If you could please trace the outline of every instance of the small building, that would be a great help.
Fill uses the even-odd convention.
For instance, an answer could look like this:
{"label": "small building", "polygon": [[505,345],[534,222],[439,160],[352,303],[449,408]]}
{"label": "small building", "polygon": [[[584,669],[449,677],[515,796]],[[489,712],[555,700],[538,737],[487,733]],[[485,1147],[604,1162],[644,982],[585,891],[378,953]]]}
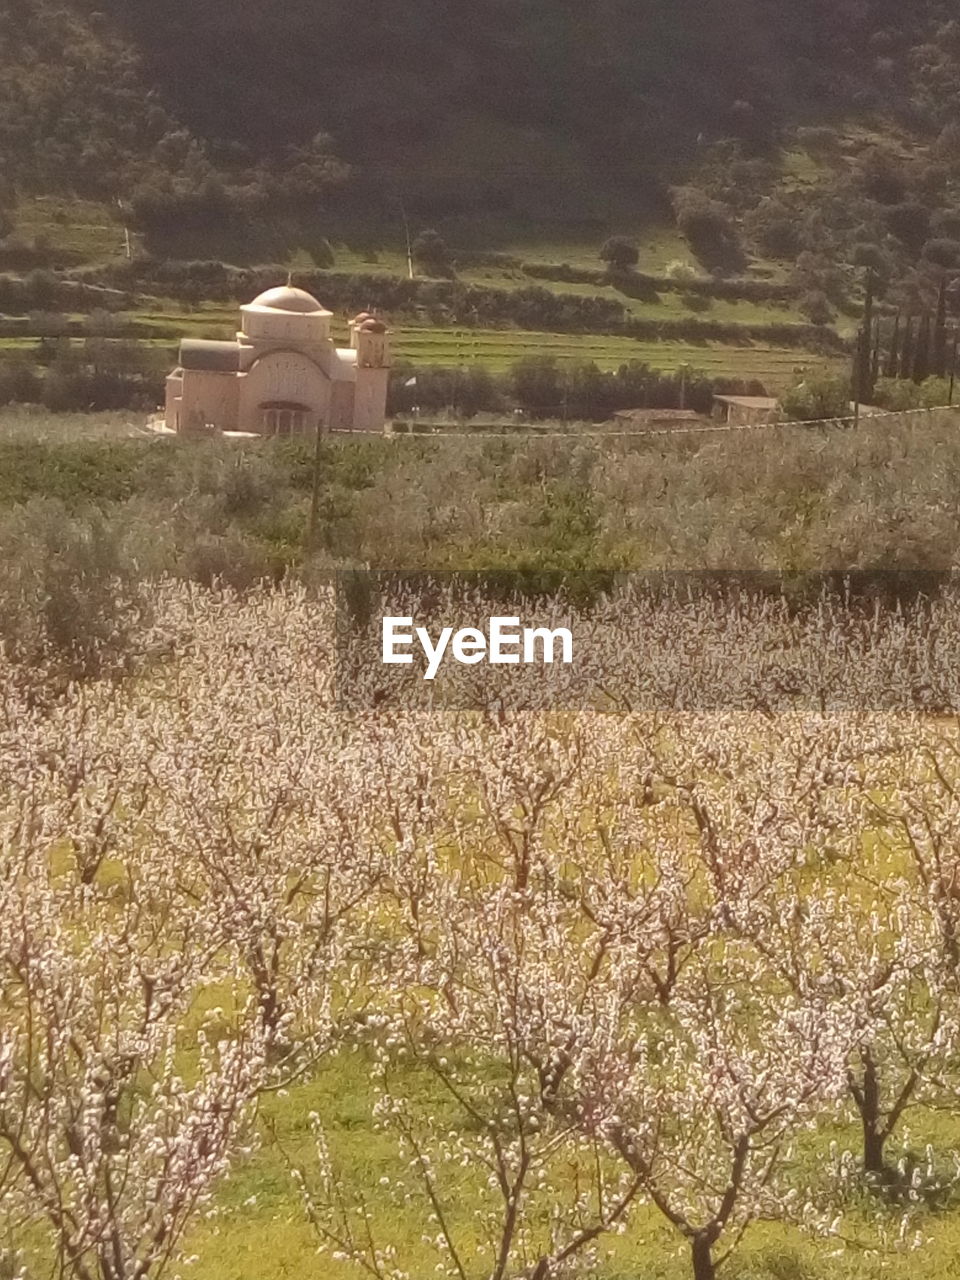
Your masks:
{"label": "small building", "polygon": [[385,425],[390,346],[386,324],[365,312],[349,324],[349,348],[337,349],[330,335],[331,314],[311,294],[289,285],[266,291],[241,309],[241,326],[234,341],[182,340],[178,366],[166,379],[165,430],[180,433],[213,431],[285,436],[311,434],[320,431],[383,432]]}
{"label": "small building", "polygon": [[761,425],[777,421],[780,414],[780,404],[778,400],[770,397],[748,396],[714,395],[713,417],[716,421],[733,426],[744,426]]}

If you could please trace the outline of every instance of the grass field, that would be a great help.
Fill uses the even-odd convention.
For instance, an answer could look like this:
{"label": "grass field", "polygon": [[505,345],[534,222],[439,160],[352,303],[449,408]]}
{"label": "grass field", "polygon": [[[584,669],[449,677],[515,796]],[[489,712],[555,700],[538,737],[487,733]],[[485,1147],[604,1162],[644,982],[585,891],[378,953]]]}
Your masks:
{"label": "grass field", "polygon": [[[614,336],[575,335],[515,330],[474,330],[462,328],[398,325],[393,327],[393,352],[396,359],[413,363],[457,367],[481,364],[495,371],[504,371],[517,361],[530,356],[550,356],[562,362],[591,361],[607,371],[629,361],[640,361],[667,373],[686,367],[709,376],[756,380],[775,391],[791,386],[806,370],[840,368],[840,362],[795,349],[758,344],[736,347],[722,344],[644,341]],[[232,332],[225,326],[186,318],[182,326],[183,336],[226,337]],[[37,347],[35,338],[0,339],[0,349],[27,356]],[[141,338],[141,343],[168,353],[172,363],[175,359],[177,343],[174,337]],[[345,342],[345,332],[338,335],[338,341]]]}
{"label": "grass field", "polygon": [[[375,1130],[369,1114],[373,1099],[364,1058],[351,1054],[334,1063],[310,1083],[292,1089],[286,1098],[268,1098],[261,1113],[265,1128],[276,1133],[283,1155],[270,1142],[233,1174],[218,1201],[219,1213],[193,1230],[186,1248],[199,1259],[188,1273],[207,1280],[297,1280],[317,1273],[316,1239],[304,1219],[287,1162],[309,1168],[317,1159],[308,1116],[313,1111],[324,1117],[333,1160],[348,1184],[361,1185],[384,1241],[395,1244],[415,1280],[433,1274],[437,1255],[420,1240],[429,1206],[417,1204],[413,1213],[380,1184],[384,1176],[393,1182],[403,1169],[391,1137]],[[923,1218],[922,1231],[931,1243],[919,1253],[894,1251],[868,1256],[853,1250],[838,1258],[836,1241],[818,1241],[781,1225],[757,1224],[724,1274],[739,1280],[931,1280],[954,1280],[960,1245],[960,1228],[951,1215],[931,1213]],[[628,1233],[605,1242],[614,1255],[604,1268],[604,1280],[686,1280],[689,1265],[685,1255],[678,1256],[677,1239],[654,1208],[638,1209]],[[960,1125],[953,1117],[917,1112],[910,1126],[911,1145],[920,1148],[930,1140],[942,1148],[960,1144]],[[831,1141],[841,1147],[856,1147],[856,1130],[838,1127],[819,1134],[813,1150],[825,1156]],[[357,1280],[363,1273],[353,1265],[322,1260],[324,1280]],[[848,1229],[853,1236],[858,1224],[854,1213]],[[470,1216],[472,1205],[464,1204],[461,1220]]]}
{"label": "grass field", "polygon": [[[760,343],[744,346],[707,342],[700,343],[646,341],[612,335],[553,334],[539,331],[472,329],[460,326],[435,326],[397,322],[392,325],[394,357],[418,363],[456,366],[480,363],[499,371],[530,355],[548,355],[562,361],[588,360],[607,370],[636,359],[668,373],[685,366],[711,375],[762,381],[775,391],[793,384],[801,370],[838,368],[841,362],[793,348],[781,348]],[[236,311],[229,308],[209,306],[195,311],[155,310],[129,317],[164,334],[156,339],[157,345],[175,347],[175,335],[216,338],[231,338],[236,329]],[[332,327],[337,342],[347,342],[346,326],[339,318]]]}
{"label": "grass field", "polygon": [[[123,226],[119,209],[91,201],[50,196],[21,199],[15,214],[15,234],[18,239],[30,245],[39,240],[48,243],[51,247],[81,256],[85,261],[104,262],[124,258],[126,249]],[[138,241],[135,235],[130,244],[137,248]]]}
{"label": "grass field", "polygon": [[526,356],[549,355],[563,361],[588,360],[608,369],[630,360],[638,360],[669,373],[686,366],[713,376],[760,380],[773,388],[783,388],[795,381],[799,370],[826,366],[829,361],[799,351],[765,346],[733,347],[713,343],[647,342],[626,338],[568,335],[515,331],[475,331],[456,329],[419,329],[400,326],[396,332],[396,355],[416,362],[456,365],[478,362],[501,369]]}
{"label": "grass field", "polygon": [[[528,355],[548,355],[562,361],[594,361],[602,369],[612,369],[626,361],[639,361],[667,374],[685,366],[710,376],[761,382],[773,393],[783,390],[807,370],[839,367],[839,363],[798,349],[751,343],[640,340],[610,335],[576,335],[508,329],[478,329],[413,322],[397,316],[393,324],[395,358],[403,361],[451,366],[479,363],[499,372]],[[681,291],[664,290],[646,299],[629,298],[612,286],[548,281],[533,278],[506,262],[462,270],[461,280],[501,291],[535,287],[566,295],[605,298],[623,305],[631,316],[644,321],[680,321],[696,317],[701,323],[755,325],[799,323],[803,318],[790,305],[708,298],[693,307]],[[125,248],[120,210],[89,202],[37,197],[19,206],[16,233],[25,244],[45,243],[96,263],[122,258]],[[135,310],[116,318],[135,337],[174,358],[180,336],[227,339],[237,328],[236,308],[213,304],[187,309],[169,299],[144,297]],[[530,239],[497,244],[499,253],[529,262],[562,264],[599,270],[598,244],[588,239]],[[672,260],[690,261],[690,251],[676,231],[661,227],[642,226],[632,229],[641,251],[640,270],[661,275]],[[406,254],[395,246],[362,251],[335,243],[336,272],[407,274]],[[29,357],[38,339],[21,336],[0,339],[0,350]],[[313,263],[303,252],[293,255],[289,265],[305,268]],[[334,325],[335,338],[345,342],[346,327],[340,318]],[[769,276],[766,264],[756,266]]]}

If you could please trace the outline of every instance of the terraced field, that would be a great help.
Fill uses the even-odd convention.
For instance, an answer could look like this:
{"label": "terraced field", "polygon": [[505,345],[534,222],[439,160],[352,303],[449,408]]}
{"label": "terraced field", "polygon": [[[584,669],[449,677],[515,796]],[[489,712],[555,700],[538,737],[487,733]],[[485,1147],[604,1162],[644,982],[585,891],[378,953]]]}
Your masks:
{"label": "terraced field", "polygon": [[[396,325],[392,333],[395,359],[419,364],[461,367],[479,363],[495,371],[504,371],[519,360],[533,356],[552,357],[562,362],[593,361],[602,369],[614,369],[628,361],[640,361],[659,371],[672,372],[685,367],[711,376],[756,380],[775,391],[793,384],[803,370],[839,367],[839,362],[797,350],[761,345],[733,347],[720,344],[644,341],[622,337],[560,334],[513,330],[477,330]],[[29,338],[0,339],[0,351],[27,357],[36,349],[37,340]],[[144,345],[168,352],[172,364],[176,353],[177,339],[171,335],[139,339]],[[229,336],[218,327],[185,323],[182,328],[183,335],[218,337]],[[337,341],[346,341],[344,332]]]}
{"label": "terraced field", "polygon": [[[774,393],[795,382],[799,371],[837,367],[839,362],[801,350],[749,342],[640,340],[618,335],[588,335],[505,329],[476,329],[397,318],[393,325],[395,357],[412,363],[458,366],[482,363],[497,372],[528,356],[545,355],[561,361],[588,360],[607,370],[629,361],[640,361],[667,373],[686,366],[710,376],[760,381]],[[462,281],[500,290],[537,287],[561,294],[607,298],[624,306],[633,317],[647,321],[674,322],[695,317],[706,324],[755,326],[796,323],[803,318],[788,305],[761,301],[739,301],[715,298],[691,299],[680,290],[664,289],[645,298],[630,298],[611,285],[535,279],[519,269],[519,262],[563,264],[596,270],[601,266],[596,242],[558,240],[498,244],[499,256],[485,265],[466,267],[458,274]],[[119,209],[89,203],[44,199],[23,202],[18,213],[18,234],[27,242],[38,238],[90,261],[106,262],[124,255],[124,233]],[[142,298],[138,310],[116,318],[115,338],[134,338],[163,352],[172,362],[180,336],[232,338],[237,326],[236,307],[208,303],[190,309],[165,298]],[[641,271],[662,275],[673,260],[690,261],[689,249],[673,230],[637,227]],[[365,251],[335,244],[335,272],[407,275],[406,255],[396,247]],[[19,335],[0,339],[0,350],[30,358],[40,337]],[[302,252],[288,265],[313,270],[313,261]],[[336,338],[343,343],[347,335],[342,317],[333,324]],[[74,335],[86,328],[83,316],[73,315]],[[765,264],[756,263],[752,274],[771,275]]]}
{"label": "terraced field", "polygon": [[[551,356],[561,361],[592,360],[601,368],[612,369],[627,361],[642,361],[654,368],[670,372],[686,366],[711,375],[760,380],[776,391],[794,383],[798,370],[838,367],[838,361],[795,349],[758,344],[737,347],[719,343],[646,341],[613,335],[581,335],[505,329],[477,329],[396,323],[392,327],[395,358],[416,363],[456,366],[480,363],[499,371],[528,356]],[[208,307],[192,312],[150,312],[135,318],[142,324],[157,330],[156,344],[174,346],[177,334],[222,338],[231,337],[236,327],[236,313],[229,308]],[[333,333],[339,342],[346,342],[346,327],[341,319],[334,322]]]}
{"label": "terraced field", "polygon": [[631,360],[642,361],[662,371],[675,371],[685,365],[708,374],[760,380],[774,388],[792,384],[799,369],[824,366],[829,360],[794,350],[761,345],[734,348],[719,344],[645,341],[613,336],[567,335],[533,332],[419,328],[400,326],[396,329],[395,348],[398,357],[419,363],[457,365],[479,362],[500,370],[519,360],[533,355],[552,356],[561,361],[588,360],[609,369]]}

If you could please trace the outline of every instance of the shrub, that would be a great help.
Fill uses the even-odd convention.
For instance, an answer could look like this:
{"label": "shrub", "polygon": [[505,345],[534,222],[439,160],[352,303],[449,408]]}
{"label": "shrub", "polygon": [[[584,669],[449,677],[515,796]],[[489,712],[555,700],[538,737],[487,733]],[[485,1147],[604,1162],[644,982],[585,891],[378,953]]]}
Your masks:
{"label": "shrub", "polygon": [[605,241],[599,252],[600,258],[613,270],[624,271],[637,265],[639,258],[639,251],[635,242],[627,237],[623,236],[612,236]]}
{"label": "shrub", "polygon": [[726,272],[740,270],[746,264],[736,225],[728,207],[692,187],[681,187],[673,191],[673,200],[678,228],[687,240],[698,259],[709,269],[718,268]]}
{"label": "shrub", "polygon": [[445,241],[436,230],[428,229],[423,231],[417,236],[412,245],[412,254],[416,263],[429,273],[442,276],[449,275],[452,269],[452,255]]}
{"label": "shrub", "polygon": [[316,268],[327,269],[334,267],[336,259],[333,248],[328,239],[321,238],[310,244],[308,251]]}
{"label": "shrub", "polygon": [[850,417],[850,388],[848,379],[843,376],[828,377],[808,377],[787,391],[781,399],[781,406],[786,418],[796,421],[816,421]]}
{"label": "shrub", "polygon": [[206,587],[227,586],[242,593],[266,582],[277,582],[283,575],[285,567],[277,556],[272,556],[235,530],[227,534],[202,533],[191,542],[178,567],[181,575]]}
{"label": "shrub", "polygon": [[904,170],[905,166],[901,156],[883,147],[873,146],[866,151],[860,160],[858,174],[863,191],[872,199],[886,205],[897,205],[905,200],[907,191]]}
{"label": "shrub", "polygon": [[920,386],[912,380],[886,377],[877,381],[874,394],[874,400],[877,406],[890,411],[901,412],[920,407]]}
{"label": "shrub", "polygon": [[922,255],[924,259],[938,266],[948,270],[956,267],[960,261],[960,241],[952,238],[943,237],[930,240],[924,245]]}
{"label": "shrub", "polygon": [[828,326],[836,319],[836,314],[826,294],[821,290],[812,290],[801,299],[799,310],[812,323],[819,326]]}
{"label": "shrub", "polygon": [[39,399],[41,391],[41,379],[34,365],[21,358],[14,358],[0,362],[0,404],[21,403],[36,403]]}
{"label": "shrub", "polygon": [[950,163],[960,163],[960,122],[950,122],[943,128],[935,144],[936,153]]}
{"label": "shrub", "polygon": [[802,148],[814,157],[825,157],[838,155],[840,149],[840,140],[838,132],[832,128],[824,126],[799,127],[796,137]]}
{"label": "shrub", "polygon": [[800,224],[796,213],[779,200],[769,197],[763,199],[757,207],[746,216],[745,223],[747,232],[760,252],[768,257],[778,259],[795,259],[801,248]]}
{"label": "shrub", "polygon": [[871,270],[880,275],[885,275],[889,266],[889,260],[882,247],[873,241],[862,240],[855,243],[851,251],[850,259],[853,265]]}
{"label": "shrub", "polygon": [[931,219],[931,230],[936,237],[942,237],[954,240],[960,240],[960,207],[939,210]]}
{"label": "shrub", "polygon": [[682,283],[692,282],[698,279],[698,273],[693,264],[686,260],[676,259],[668,263],[664,273],[671,280]]}
{"label": "shrub", "polygon": [[879,407],[898,412],[921,408],[937,408],[948,405],[950,398],[950,382],[948,378],[933,375],[918,383],[910,379],[883,378],[878,381],[875,394],[875,402]]}
{"label": "shrub", "polygon": [[0,559],[0,638],[9,659],[26,665],[47,667],[73,679],[91,678],[124,668],[131,654],[136,634],[149,622],[150,608],[132,562],[124,553],[122,540],[99,512],[73,516],[56,500],[36,500],[9,516],[0,528],[5,553]]}
{"label": "shrub", "polygon": [[886,219],[889,230],[911,251],[919,253],[930,233],[931,215],[925,206],[915,201],[905,201],[894,205],[887,212]]}

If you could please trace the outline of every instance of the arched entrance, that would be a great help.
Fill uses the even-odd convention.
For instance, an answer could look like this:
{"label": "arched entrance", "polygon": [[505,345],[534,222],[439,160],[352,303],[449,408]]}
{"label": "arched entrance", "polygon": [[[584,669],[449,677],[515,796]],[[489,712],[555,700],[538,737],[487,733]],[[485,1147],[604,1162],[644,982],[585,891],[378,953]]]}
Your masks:
{"label": "arched entrance", "polygon": [[283,437],[304,434],[310,430],[312,425],[313,411],[307,406],[296,402],[286,401],[263,402],[259,407],[261,432],[265,435]]}

